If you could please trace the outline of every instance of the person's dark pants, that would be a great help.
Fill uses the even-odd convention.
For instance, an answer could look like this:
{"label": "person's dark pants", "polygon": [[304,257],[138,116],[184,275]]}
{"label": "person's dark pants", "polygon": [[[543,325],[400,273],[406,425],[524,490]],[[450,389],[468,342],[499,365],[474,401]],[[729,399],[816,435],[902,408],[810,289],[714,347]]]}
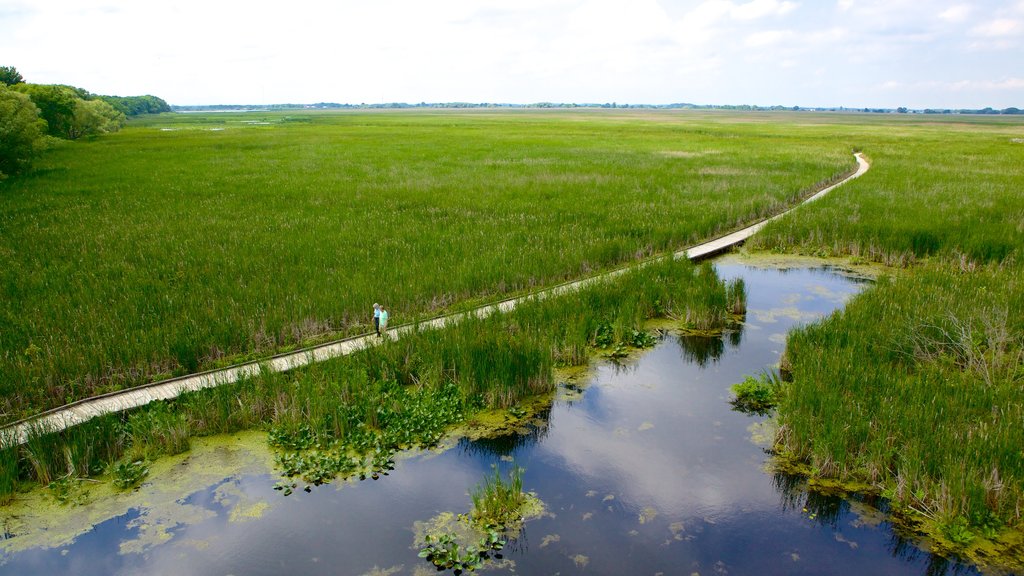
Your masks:
{"label": "person's dark pants", "polygon": [[380,320],[379,317],[374,317],[373,320],[375,331],[378,335],[380,334],[379,325]]}

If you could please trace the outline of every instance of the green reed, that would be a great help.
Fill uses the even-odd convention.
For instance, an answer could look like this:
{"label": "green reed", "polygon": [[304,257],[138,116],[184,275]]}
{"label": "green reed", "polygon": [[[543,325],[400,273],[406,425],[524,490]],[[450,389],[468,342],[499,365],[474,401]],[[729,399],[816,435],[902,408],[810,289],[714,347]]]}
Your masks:
{"label": "green reed", "polygon": [[1021,258],[1021,219],[1024,215],[1024,173],[1018,168],[1024,145],[1019,143],[1024,127],[1020,120],[964,123],[949,119],[937,122],[910,120],[888,122],[885,131],[869,124],[857,130],[863,151],[874,164],[866,175],[787,218],[771,223],[750,242],[751,247],[823,255],[850,255],[901,267],[931,256],[966,263],[996,262]]}
{"label": "green reed", "polygon": [[727,318],[729,314],[704,311],[705,306],[728,306],[728,287],[709,265],[696,266],[686,260],[666,259],[557,297],[530,300],[511,311],[482,318],[471,317],[447,329],[414,331],[396,341],[384,340],[369,349],[286,373],[267,373],[229,385],[184,394],[171,402],[156,402],[128,413],[104,416],[53,435],[37,430],[26,445],[1,451],[0,499],[35,482],[46,484],[64,477],[85,477],[112,471],[117,481],[131,487],[148,460],[188,450],[190,437],[261,427],[267,430],[269,442],[278,450],[278,467],[287,479],[278,486],[288,494],[301,481],[313,486],[339,477],[387,475],[397,449],[437,444],[447,430],[483,409],[508,409],[527,398],[551,392],[555,385],[552,370],[556,363],[583,363],[590,357],[602,326],[618,327],[609,332],[612,344],[627,346],[645,342],[643,322],[656,317],[691,318]]}
{"label": "green reed", "polygon": [[970,271],[952,271],[945,265],[931,265],[883,282],[848,303],[845,309],[818,323],[792,331],[786,351],[792,362],[793,383],[786,387],[779,410],[783,431],[779,437],[786,452],[809,463],[817,474],[878,484],[899,504],[954,524],[959,516],[981,526],[992,517],[1004,523],[1019,524],[1024,503],[1024,427],[1024,279],[1021,267],[989,265]]}
{"label": "green reed", "polygon": [[[59,146],[40,159],[35,172],[0,183],[0,308],[0,421],[5,422],[94,394],[368,330],[370,304],[386,302],[398,323],[572,279],[713,236],[781,208],[815,185],[850,167],[850,146],[821,128],[795,128],[772,122],[723,123],[718,116],[675,113],[490,113],[472,112],[286,113],[243,115],[173,115],[141,119],[111,137]],[[268,126],[248,125],[247,120],[267,120]]]}
{"label": "green reed", "polygon": [[507,481],[496,467],[493,476],[485,477],[484,482],[473,488],[470,493],[473,504],[472,517],[475,522],[482,526],[493,525],[504,526],[521,519],[523,514],[522,508],[527,504],[527,497],[522,488],[522,469],[514,465],[509,471]]}

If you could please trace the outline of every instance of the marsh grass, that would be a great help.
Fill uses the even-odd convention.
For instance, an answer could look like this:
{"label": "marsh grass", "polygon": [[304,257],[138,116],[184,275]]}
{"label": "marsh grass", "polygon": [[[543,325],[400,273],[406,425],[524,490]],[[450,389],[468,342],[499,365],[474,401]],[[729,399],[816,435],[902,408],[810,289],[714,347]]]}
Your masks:
{"label": "marsh grass", "polygon": [[730,402],[737,411],[762,415],[770,413],[777,405],[782,392],[782,382],[780,377],[773,373],[764,372],[758,377],[746,376],[743,381],[730,387],[733,397]]}
{"label": "marsh grass", "polygon": [[719,118],[693,114],[507,113],[418,112],[414,113],[289,113],[245,116],[269,125],[243,124],[228,116],[172,115],[138,120],[111,137],[57,148],[40,159],[35,172],[2,183],[0,275],[0,421],[5,422],[94,394],[368,330],[370,303],[386,302],[399,323],[556,283],[695,242],[775,211],[852,165],[848,146],[824,128],[795,129],[774,123],[721,124]]}
{"label": "marsh grass", "polygon": [[793,383],[785,387],[778,415],[782,423],[781,446],[787,453],[810,464],[817,475],[868,482],[881,487],[897,504],[952,526],[964,518],[979,530],[988,517],[1006,525],[1019,525],[1024,507],[1024,426],[1024,367],[1024,276],[1018,266],[984,265],[970,272],[952,273],[946,265],[934,264],[883,282],[848,303],[844,310],[820,322],[792,331],[786,349],[792,365]]}
{"label": "marsh grass", "polygon": [[1019,169],[1020,148],[1011,138],[1024,132],[1024,124],[1019,120],[962,123],[949,119],[938,122],[907,120],[888,122],[868,118],[856,131],[864,152],[873,163],[870,173],[786,218],[771,223],[748,243],[750,247],[828,256],[852,256],[896,266],[908,266],[923,259],[937,258],[961,265],[1020,260],[1024,195],[1024,173]]}
{"label": "marsh grass", "polygon": [[9,503],[14,494],[20,489],[21,480],[25,475],[21,470],[22,460],[19,454],[19,448],[15,446],[12,438],[1,438],[0,443],[0,506]]}
{"label": "marsh grass", "polygon": [[907,269],[893,279],[884,280],[851,301],[841,313],[789,334],[785,360],[795,379],[785,390],[778,414],[783,424],[778,441],[787,455],[809,464],[812,476],[875,484],[903,510],[915,512],[941,528],[934,534],[960,546],[993,532],[992,525],[1020,527],[1024,492],[1022,459],[1024,408],[1024,330],[1021,295],[1024,200],[1024,173],[1019,168],[1020,151],[1014,141],[1024,128],[1018,119],[865,119],[852,131],[872,163],[871,171],[840,190],[769,225],[748,242],[748,247],[830,256],[843,254]]}
{"label": "marsh grass", "polygon": [[496,467],[493,476],[485,477],[484,482],[471,490],[470,494],[473,505],[471,514],[474,522],[482,526],[493,525],[504,526],[520,520],[523,516],[523,508],[527,502],[527,497],[522,488],[522,469],[516,465],[509,470],[507,481]]}
{"label": "marsh grass", "polygon": [[449,530],[423,534],[419,556],[432,563],[438,571],[450,569],[456,574],[475,571],[487,565],[493,559],[502,559],[501,551],[509,540],[518,537],[527,514],[539,514],[543,509],[543,504],[534,495],[522,492],[522,469],[514,465],[509,471],[507,480],[502,476],[498,467],[494,466],[494,476],[485,476],[483,482],[471,489],[472,511],[468,514],[458,514],[455,525],[449,524]]}
{"label": "marsh grass", "polygon": [[472,317],[448,329],[416,331],[347,356],[315,364],[287,373],[267,373],[232,384],[183,394],[171,402],[156,402],[131,412],[104,416],[56,434],[36,429],[25,446],[1,450],[0,500],[35,483],[49,484],[60,477],[89,477],[109,471],[113,480],[132,487],[133,464],[188,450],[189,438],[253,428],[267,429],[269,442],[277,451],[277,465],[286,479],[276,487],[288,494],[304,482],[306,488],[353,476],[377,478],[390,472],[396,451],[417,446],[434,446],[450,428],[484,409],[513,409],[524,399],[551,393],[556,385],[551,372],[556,363],[584,363],[602,341],[618,346],[647,345],[652,337],[643,330],[644,321],[655,317],[700,318],[728,322],[728,311],[704,311],[705,306],[726,306],[728,286],[709,265],[696,266],[686,260],[665,259],[562,296],[527,301],[513,310],[484,318]]}
{"label": "marsh grass", "polygon": [[149,409],[133,413],[127,418],[126,431],[133,456],[151,459],[160,455],[173,455],[187,451],[190,447],[189,438],[191,434],[188,420],[185,413],[176,410],[177,406],[162,402],[157,402]]}

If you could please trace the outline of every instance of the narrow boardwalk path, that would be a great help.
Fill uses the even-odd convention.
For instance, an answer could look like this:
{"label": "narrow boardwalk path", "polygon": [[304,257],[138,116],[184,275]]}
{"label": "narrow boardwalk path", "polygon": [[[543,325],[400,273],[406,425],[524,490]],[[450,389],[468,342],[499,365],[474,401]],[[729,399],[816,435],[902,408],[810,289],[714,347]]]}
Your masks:
{"label": "narrow boardwalk path", "polygon": [[[0,439],[8,440],[3,444],[24,444],[33,432],[56,432],[87,421],[95,417],[139,407],[154,401],[172,399],[183,393],[236,382],[243,378],[257,375],[264,371],[281,372],[344,355],[373,346],[380,341],[375,335],[362,335],[332,342],[299,351],[274,356],[268,359],[161,381],[78,401],[12,424],[0,429]],[[527,300],[554,296],[578,290],[586,286],[650,264],[665,257],[661,257],[631,265],[592,277],[563,284],[519,297],[480,307],[473,310],[397,327],[387,331],[386,338],[394,340],[417,330],[437,329],[456,324],[469,316],[486,317],[498,311],[508,311]],[[670,257],[697,260],[714,255],[741,243],[751,237],[768,223],[782,217],[798,207],[813,201],[866,172],[870,164],[857,152],[858,169],[854,173],[837,183],[823,189],[796,206],[779,214],[727,235],[674,253]]]}

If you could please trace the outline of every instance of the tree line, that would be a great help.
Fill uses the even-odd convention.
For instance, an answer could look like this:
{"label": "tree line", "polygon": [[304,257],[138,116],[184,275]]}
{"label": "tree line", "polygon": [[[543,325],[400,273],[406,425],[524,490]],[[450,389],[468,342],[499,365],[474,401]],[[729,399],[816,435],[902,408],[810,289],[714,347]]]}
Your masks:
{"label": "tree line", "polygon": [[33,158],[54,139],[72,140],[117,131],[126,123],[126,117],[172,111],[164,100],[150,95],[125,97],[97,95],[81,88],[67,85],[26,83],[21,75],[14,67],[0,66],[0,179],[28,168]]}

